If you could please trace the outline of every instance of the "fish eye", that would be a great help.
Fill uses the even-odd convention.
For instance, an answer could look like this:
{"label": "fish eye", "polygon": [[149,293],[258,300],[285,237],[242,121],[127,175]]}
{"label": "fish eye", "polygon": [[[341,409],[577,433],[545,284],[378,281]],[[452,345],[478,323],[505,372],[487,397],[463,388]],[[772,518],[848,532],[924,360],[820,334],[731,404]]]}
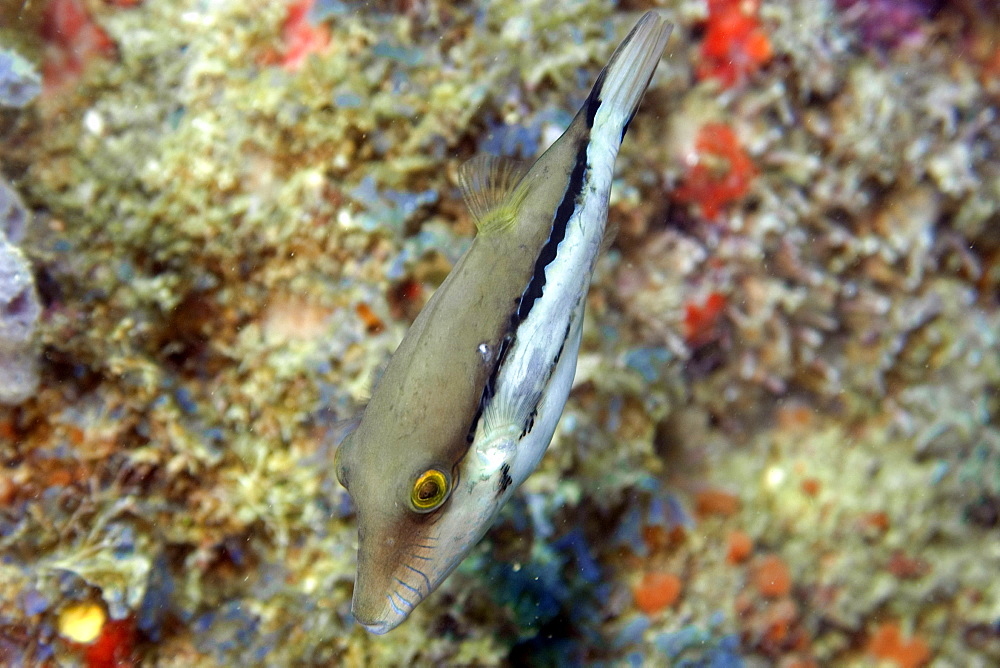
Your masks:
{"label": "fish eye", "polygon": [[446,474],[435,468],[431,468],[417,477],[412,488],[410,500],[412,508],[417,512],[424,513],[432,511],[439,507],[446,499],[450,491],[450,481]]}

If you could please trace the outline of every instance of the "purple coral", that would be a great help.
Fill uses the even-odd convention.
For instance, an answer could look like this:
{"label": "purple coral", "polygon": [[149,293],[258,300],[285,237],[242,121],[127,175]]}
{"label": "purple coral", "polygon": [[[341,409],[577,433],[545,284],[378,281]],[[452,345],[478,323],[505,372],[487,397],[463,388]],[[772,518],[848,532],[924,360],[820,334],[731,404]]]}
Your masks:
{"label": "purple coral", "polygon": [[41,93],[41,78],[30,63],[15,52],[7,50],[0,49],[0,106],[24,107]]}
{"label": "purple coral", "polygon": [[6,215],[0,230],[0,404],[18,404],[34,394],[38,384],[36,363],[31,351],[35,330],[41,313],[41,309],[29,263],[21,252],[7,240],[8,220],[27,220],[19,199],[15,199],[16,206],[10,206],[12,210],[20,207],[22,217]]}
{"label": "purple coral", "polygon": [[31,216],[16,191],[9,186],[4,180],[0,178],[0,237],[5,237],[11,243],[19,243],[23,238]]}
{"label": "purple coral", "polygon": [[856,28],[865,46],[883,49],[892,49],[904,44],[918,43],[922,36],[922,27],[924,23],[935,16],[944,4],[939,0],[837,0],[836,6],[843,11],[845,23]]}
{"label": "purple coral", "polygon": [[28,263],[20,251],[8,243],[0,243],[0,349],[23,345],[29,342],[39,318],[41,309],[35,290],[33,277]]}

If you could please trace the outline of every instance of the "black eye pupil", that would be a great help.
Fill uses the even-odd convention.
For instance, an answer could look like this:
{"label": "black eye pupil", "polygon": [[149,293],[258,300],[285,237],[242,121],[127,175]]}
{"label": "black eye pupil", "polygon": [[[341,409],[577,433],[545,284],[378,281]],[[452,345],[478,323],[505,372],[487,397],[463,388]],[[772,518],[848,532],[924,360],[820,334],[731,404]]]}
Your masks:
{"label": "black eye pupil", "polygon": [[438,493],[438,486],[436,482],[432,480],[426,480],[420,487],[418,491],[418,498],[422,501],[428,500],[434,498]]}

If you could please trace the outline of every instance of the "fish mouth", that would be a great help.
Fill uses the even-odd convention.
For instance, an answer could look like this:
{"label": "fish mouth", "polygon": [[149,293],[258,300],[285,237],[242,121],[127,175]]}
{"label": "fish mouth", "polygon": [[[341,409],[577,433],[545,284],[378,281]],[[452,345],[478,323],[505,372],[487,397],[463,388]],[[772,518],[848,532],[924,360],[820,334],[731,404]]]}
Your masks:
{"label": "fish mouth", "polygon": [[358,620],[361,625],[370,633],[381,636],[389,632],[396,625],[391,622],[386,620],[370,623],[362,622]]}
{"label": "fish mouth", "polygon": [[383,635],[395,628],[408,618],[410,613],[420,600],[413,602],[403,598],[395,591],[385,594],[384,604],[375,612],[363,608],[370,607],[359,601],[357,594],[352,602],[352,613],[358,623],[371,633],[377,635]]}
{"label": "fish mouth", "polygon": [[[429,578],[427,567],[419,567],[404,560],[386,571],[381,570],[378,562],[366,562],[362,556],[359,562],[358,576],[356,580],[352,603],[352,613],[356,621],[373,634],[382,635],[392,630],[405,621],[416,607],[433,588],[437,581]],[[411,555],[430,560],[417,554],[413,545],[408,551]],[[394,557],[400,559],[398,553]]]}
{"label": "fish mouth", "polygon": [[[418,527],[419,533],[411,530],[406,538],[400,539],[406,528],[375,526],[359,536],[357,571],[352,602],[352,613],[355,620],[372,634],[382,635],[402,624],[425,598],[430,595],[462,560],[489,527],[495,514],[495,507],[463,496],[460,489],[453,492],[449,503],[456,504],[448,515],[426,527]],[[488,499],[493,499],[492,485],[487,484]]]}

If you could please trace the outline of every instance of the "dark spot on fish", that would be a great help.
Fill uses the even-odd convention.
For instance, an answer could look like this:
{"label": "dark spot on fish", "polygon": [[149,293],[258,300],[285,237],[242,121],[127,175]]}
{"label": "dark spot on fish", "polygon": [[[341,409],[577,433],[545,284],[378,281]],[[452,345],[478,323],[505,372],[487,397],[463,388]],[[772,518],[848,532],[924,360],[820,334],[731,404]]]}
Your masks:
{"label": "dark spot on fish", "polygon": [[497,496],[501,495],[509,488],[513,481],[509,473],[510,468],[509,464],[505,463],[501,466],[500,478],[498,486]]}
{"label": "dark spot on fish", "polygon": [[521,433],[519,438],[523,439],[526,435],[530,433],[533,428],[535,419],[537,415],[537,406],[530,414],[527,421],[524,426]]}

